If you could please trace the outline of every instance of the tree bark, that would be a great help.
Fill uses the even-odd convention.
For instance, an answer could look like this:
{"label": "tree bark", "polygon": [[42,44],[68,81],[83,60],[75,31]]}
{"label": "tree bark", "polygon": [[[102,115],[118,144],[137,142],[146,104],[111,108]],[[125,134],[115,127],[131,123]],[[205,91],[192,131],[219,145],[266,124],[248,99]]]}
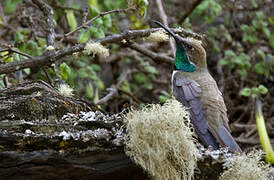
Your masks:
{"label": "tree bark", "polygon": [[[121,116],[117,114],[109,116],[95,109],[96,107],[76,98],[63,96],[49,85],[42,81],[36,81],[34,82],[26,82],[10,88],[6,89],[0,91],[0,179],[37,179],[41,180],[48,179],[91,179],[95,180],[114,179],[150,179],[148,175],[139,167],[127,157],[124,151],[124,142],[126,138],[126,132],[122,129],[123,122]],[[222,163],[205,156],[198,161],[200,171],[196,173],[195,179],[217,179],[222,169]]]}

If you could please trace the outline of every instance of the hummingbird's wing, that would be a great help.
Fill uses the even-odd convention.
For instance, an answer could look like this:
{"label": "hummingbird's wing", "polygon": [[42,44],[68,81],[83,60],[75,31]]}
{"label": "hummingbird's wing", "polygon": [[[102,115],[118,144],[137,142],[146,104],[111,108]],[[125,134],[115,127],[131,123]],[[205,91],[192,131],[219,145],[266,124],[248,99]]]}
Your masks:
{"label": "hummingbird's wing", "polygon": [[219,90],[215,80],[208,74],[207,78],[203,76],[207,81],[206,85],[203,86],[203,91],[208,92],[206,93],[202,93],[202,98],[201,96],[203,107],[204,113],[208,123],[210,131],[222,146],[226,146],[228,147],[233,151],[241,152],[240,148],[230,133],[230,129],[228,123],[227,111],[226,106],[223,99],[222,94]]}
{"label": "hummingbird's wing", "polygon": [[192,80],[179,74],[174,73],[172,77],[172,88],[173,94],[177,100],[183,104],[185,106],[189,108],[190,116],[190,118],[196,133],[201,142],[206,146],[211,146],[214,150],[218,149],[218,145],[217,141],[213,136],[210,131],[209,126],[206,120],[202,109],[201,98],[201,89],[199,85],[199,84]]}

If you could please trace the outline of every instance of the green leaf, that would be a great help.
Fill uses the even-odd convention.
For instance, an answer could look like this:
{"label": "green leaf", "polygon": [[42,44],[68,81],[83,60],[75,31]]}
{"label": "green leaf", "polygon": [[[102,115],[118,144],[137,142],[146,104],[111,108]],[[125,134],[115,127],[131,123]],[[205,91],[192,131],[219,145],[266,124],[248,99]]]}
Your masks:
{"label": "green leaf", "polygon": [[154,74],[157,74],[157,69],[155,67],[151,66],[145,66],[144,68],[146,72]]}
{"label": "green leaf", "polygon": [[165,103],[169,98],[168,97],[164,95],[160,95],[159,98],[159,102],[161,103]]}
{"label": "green leaf", "polygon": [[71,73],[71,70],[69,66],[64,62],[60,65],[61,76],[62,80],[66,81],[66,79],[67,81]]}
{"label": "green leaf", "polygon": [[20,43],[24,41],[24,36],[21,31],[18,31],[18,29],[15,33],[14,37],[15,41],[15,43]]}
{"label": "green leaf", "polygon": [[252,87],[251,90],[251,94],[252,98],[256,98],[258,96],[259,90],[257,87]]}
{"label": "green leaf", "polygon": [[243,88],[240,92],[241,97],[242,96],[246,96],[247,97],[251,95],[251,89],[249,88]]}
{"label": "green leaf", "polygon": [[145,88],[149,90],[152,90],[153,88],[153,84],[150,82],[146,82],[144,85]]}
{"label": "green leaf", "polygon": [[99,90],[103,90],[104,88],[104,84],[102,80],[98,79],[99,80],[95,81],[99,89]]}
{"label": "green leaf", "polygon": [[249,0],[253,7],[256,8],[258,7],[258,5],[256,1],[257,0]]}
{"label": "green leaf", "polygon": [[257,55],[260,59],[264,60],[265,59],[265,55],[264,51],[263,51],[260,49],[257,50]]}
{"label": "green leaf", "polygon": [[78,73],[79,77],[83,79],[89,77],[88,73],[86,72],[84,68],[82,68],[78,70]]}
{"label": "green leaf", "polygon": [[20,57],[19,54],[15,53],[13,55],[13,61],[20,61]]}
{"label": "green leaf", "polygon": [[269,17],[268,20],[271,25],[274,25],[274,17]]}
{"label": "green leaf", "polygon": [[36,42],[32,40],[29,40],[25,46],[25,51],[26,53],[34,56],[38,56],[41,52]]}
{"label": "green leaf", "polygon": [[94,25],[98,27],[101,25],[103,25],[103,21],[102,18],[99,18],[94,21],[93,22]]}
{"label": "green leaf", "polygon": [[138,6],[140,16],[145,16],[146,15],[146,11],[148,4],[148,0],[137,0],[137,8]]}
{"label": "green leaf", "polygon": [[219,62],[220,65],[223,66],[228,64],[228,61],[225,59],[221,59]]}
{"label": "green leaf", "polygon": [[264,86],[263,85],[259,85],[258,90],[260,94],[267,94],[268,93],[268,89]]}
{"label": "green leaf", "polygon": [[274,50],[274,34],[270,34],[272,35],[269,37],[269,43],[272,49],[273,48]]}
{"label": "green leaf", "polygon": [[127,78],[120,86],[120,88],[121,90],[126,92],[131,93],[131,89],[128,81]]}
{"label": "green leaf", "polygon": [[98,28],[94,26],[90,26],[89,29],[90,35],[96,38],[104,38],[105,36],[105,34],[102,28]]}
{"label": "green leaf", "polygon": [[70,29],[71,31],[75,29],[77,26],[77,22],[73,11],[71,10],[66,10],[65,13],[66,11],[66,15],[68,23],[70,27]]}
{"label": "green leaf", "polygon": [[262,74],[260,75],[264,74],[265,70],[265,66],[263,62],[258,62],[260,63],[256,63],[254,67],[254,71],[258,74]]}
{"label": "green leaf", "polygon": [[6,3],[5,9],[5,13],[10,14],[14,12],[15,11],[18,4],[19,3],[23,2],[20,0],[7,0]]}
{"label": "green leaf", "polygon": [[271,34],[270,30],[266,27],[262,27],[264,28],[262,30],[265,35],[265,36],[269,38]]}
{"label": "green leaf", "polygon": [[235,56],[235,55],[234,51],[230,50],[226,50],[225,53],[225,57],[227,58],[231,58]]}
{"label": "green leaf", "polygon": [[97,64],[92,64],[91,66],[94,71],[101,71],[101,67]]}
{"label": "green leaf", "polygon": [[84,43],[88,41],[90,37],[90,32],[89,31],[81,30],[80,34],[79,32],[78,41],[80,43]]}
{"label": "green leaf", "polygon": [[90,17],[92,17],[97,16],[100,12],[98,8],[90,4],[89,7],[89,11]]}
{"label": "green leaf", "polygon": [[142,83],[146,82],[147,80],[147,79],[144,73],[136,73],[135,75],[134,73],[134,78],[136,82],[141,84]]}
{"label": "green leaf", "polygon": [[103,26],[106,28],[108,28],[112,26],[112,22],[110,14],[106,15],[102,17],[103,22]]}

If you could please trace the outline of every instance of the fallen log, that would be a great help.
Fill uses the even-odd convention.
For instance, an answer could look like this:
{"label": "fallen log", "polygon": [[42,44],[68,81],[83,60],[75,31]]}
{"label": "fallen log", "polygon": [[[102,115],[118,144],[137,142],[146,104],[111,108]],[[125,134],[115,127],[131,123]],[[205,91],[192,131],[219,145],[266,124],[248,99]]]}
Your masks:
{"label": "fallen log", "polygon": [[[123,127],[123,119],[119,114],[111,115],[104,114],[85,102],[76,98],[63,96],[57,91],[49,85],[42,81],[26,82],[10,88],[6,89],[0,91],[0,179],[76,179],[150,179],[146,173],[126,156],[124,149],[124,143],[126,139],[126,133]],[[218,154],[216,158],[209,151],[203,150],[209,153],[202,153],[198,165],[199,169],[195,174],[195,179],[217,179],[222,170],[222,153]]]}

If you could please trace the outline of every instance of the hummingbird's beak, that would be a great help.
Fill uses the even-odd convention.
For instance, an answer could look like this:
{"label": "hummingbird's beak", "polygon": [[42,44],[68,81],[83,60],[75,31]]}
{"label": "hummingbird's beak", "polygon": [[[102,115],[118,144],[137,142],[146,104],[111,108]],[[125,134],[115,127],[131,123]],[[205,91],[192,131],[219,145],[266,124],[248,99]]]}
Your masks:
{"label": "hummingbird's beak", "polygon": [[154,23],[161,27],[166,31],[175,39],[176,43],[180,43],[181,41],[180,40],[175,33],[173,33],[170,29],[166,27],[158,21],[152,20]]}

